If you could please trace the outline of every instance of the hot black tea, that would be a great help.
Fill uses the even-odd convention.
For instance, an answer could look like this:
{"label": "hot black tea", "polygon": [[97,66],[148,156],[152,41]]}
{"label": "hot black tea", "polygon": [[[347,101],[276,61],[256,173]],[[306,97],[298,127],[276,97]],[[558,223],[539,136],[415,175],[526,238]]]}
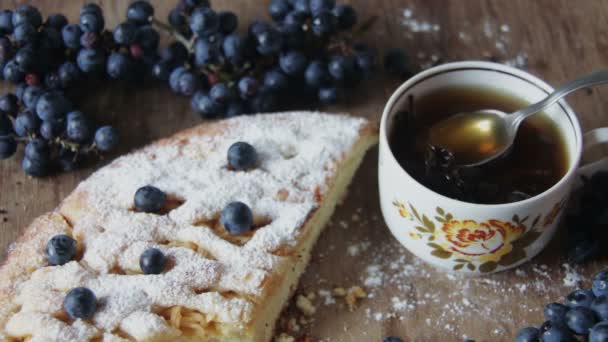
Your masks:
{"label": "hot black tea", "polygon": [[447,87],[438,89],[419,98],[410,97],[405,106],[396,114],[389,142],[392,152],[405,170],[419,182],[434,191],[449,197],[468,202],[484,204],[496,204],[520,201],[544,192],[558,182],[567,172],[569,162],[565,143],[556,125],[545,115],[539,114],[526,119],[520,126],[512,148],[503,156],[485,164],[475,167],[458,167],[451,152],[439,146],[430,146],[428,136],[429,130],[434,124],[450,115],[490,108],[510,113],[527,106],[527,102],[513,96],[495,90],[463,87]]}

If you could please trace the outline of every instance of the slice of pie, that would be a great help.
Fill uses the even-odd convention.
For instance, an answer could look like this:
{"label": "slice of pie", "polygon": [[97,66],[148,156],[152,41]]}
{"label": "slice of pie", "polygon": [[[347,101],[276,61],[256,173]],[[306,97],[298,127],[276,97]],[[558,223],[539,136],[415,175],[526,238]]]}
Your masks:
{"label": "slice of pie", "polygon": [[[275,322],[294,289],[309,260],[311,249],[351,180],[366,151],[377,139],[375,126],[366,120],[342,115],[305,112],[292,112],[239,117],[195,127],[116,160],[87,179],[53,212],[36,219],[10,249],[7,260],[0,270],[0,341],[115,341],[138,340],[178,341],[270,341]],[[235,142],[246,142],[241,146],[227,154]]]}

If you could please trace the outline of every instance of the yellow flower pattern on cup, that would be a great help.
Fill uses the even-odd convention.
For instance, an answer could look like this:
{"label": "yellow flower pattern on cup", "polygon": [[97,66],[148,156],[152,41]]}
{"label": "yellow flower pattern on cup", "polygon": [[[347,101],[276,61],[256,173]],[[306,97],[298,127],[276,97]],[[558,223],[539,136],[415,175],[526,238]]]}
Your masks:
{"label": "yellow flower pattern on cup", "polygon": [[505,267],[523,261],[527,256],[525,248],[532,244],[541,236],[541,232],[537,230],[542,217],[542,223],[543,227],[551,225],[565,207],[566,197],[553,206],[549,213],[545,215],[539,214],[532,219],[528,216],[521,218],[515,214],[510,221],[491,219],[481,222],[469,219],[458,219],[438,206],[432,220],[424,213],[420,213],[410,203],[394,200],[393,204],[401,217],[405,218],[415,224],[408,227],[408,235],[414,240],[427,239],[427,246],[431,248],[430,254],[434,257],[454,261],[453,270],[457,271],[465,268],[471,271],[478,271],[484,273],[492,272],[500,266]]}

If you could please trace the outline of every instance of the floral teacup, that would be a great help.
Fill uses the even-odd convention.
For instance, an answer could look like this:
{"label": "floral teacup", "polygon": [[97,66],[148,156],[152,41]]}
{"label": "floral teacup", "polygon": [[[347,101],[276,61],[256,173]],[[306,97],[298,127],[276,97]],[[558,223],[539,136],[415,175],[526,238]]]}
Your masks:
{"label": "floral teacup", "polygon": [[425,187],[409,175],[396,160],[388,143],[388,135],[392,127],[395,115],[405,104],[409,96],[419,97],[439,87],[452,86],[484,87],[508,93],[531,103],[542,99],[553,90],[549,85],[529,73],[504,65],[486,62],[471,61],[445,64],[427,70],[408,80],[392,95],[383,112],[380,129],[379,180],[381,207],[385,221],[395,237],[414,254],[429,263],[442,269],[474,275],[491,273],[512,268],[532,258],[544,248],[555,233],[570,192],[582,170],[588,173],[607,166],[607,160],[603,159],[579,169],[579,163],[582,152],[589,147],[608,142],[608,128],[600,128],[583,135],[578,119],[567,103],[562,100],[544,112],[556,124],[566,143],[569,162],[568,171],[559,182],[541,194],[525,200],[508,204],[486,205],[463,202],[443,196]]}

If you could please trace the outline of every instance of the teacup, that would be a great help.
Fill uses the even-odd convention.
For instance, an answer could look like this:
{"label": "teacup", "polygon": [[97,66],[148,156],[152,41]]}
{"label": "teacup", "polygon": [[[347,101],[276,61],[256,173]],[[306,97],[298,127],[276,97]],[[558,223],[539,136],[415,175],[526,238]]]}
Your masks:
{"label": "teacup", "polygon": [[569,161],[567,173],[554,186],[540,194],[525,200],[513,203],[489,205],[469,203],[449,198],[430,190],[410,176],[400,165],[391,150],[388,139],[397,112],[404,107],[409,96],[420,97],[436,88],[449,86],[482,87],[500,91],[532,103],[542,99],[554,89],[538,78],[524,71],[500,64],[475,61],[467,61],[441,65],[422,72],[409,79],[396,90],[389,100],[382,115],[380,130],[379,159],[379,187],[382,212],[386,223],[395,237],[414,254],[432,265],[445,270],[473,275],[486,274],[515,267],[533,258],[546,246],[556,231],[572,188],[581,173],[591,173],[608,166],[608,159],[603,159],[581,168],[579,164],[583,151],[598,144],[608,142],[608,128],[599,128],[583,135],[577,116],[567,103],[563,100],[545,110],[546,115],[555,123],[564,139]]}

